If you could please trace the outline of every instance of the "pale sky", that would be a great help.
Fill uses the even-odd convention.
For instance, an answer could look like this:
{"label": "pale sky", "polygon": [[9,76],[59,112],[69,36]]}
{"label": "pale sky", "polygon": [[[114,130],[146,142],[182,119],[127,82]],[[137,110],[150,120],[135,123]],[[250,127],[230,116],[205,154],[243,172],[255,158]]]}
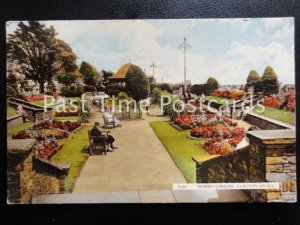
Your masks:
{"label": "pale sky", "polygon": [[[103,69],[115,72],[121,65],[130,61],[146,70],[147,75],[153,75],[150,66],[153,62],[158,66],[155,70],[155,76],[157,80],[172,83],[183,81],[183,50],[178,48],[186,36],[188,44],[192,47],[187,50],[187,80],[191,80],[192,84],[205,82],[209,76],[215,77],[221,85],[232,84],[245,84],[249,71],[255,69],[261,76],[267,64],[272,66],[277,73],[280,82],[294,84],[295,80],[294,64],[294,18],[269,18],[267,19],[211,19],[157,20],[98,20],[76,21],[40,21],[48,26],[52,24],[58,33],[58,37],[68,43],[78,57],[77,64],[84,60],[94,65],[99,71]],[[7,22],[7,34],[15,29],[17,22]]]}

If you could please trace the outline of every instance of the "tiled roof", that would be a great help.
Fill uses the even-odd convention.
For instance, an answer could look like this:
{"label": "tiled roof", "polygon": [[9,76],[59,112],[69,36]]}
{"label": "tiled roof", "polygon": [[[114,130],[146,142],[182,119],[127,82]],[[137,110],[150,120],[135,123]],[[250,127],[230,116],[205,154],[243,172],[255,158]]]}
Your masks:
{"label": "tiled roof", "polygon": [[110,78],[113,79],[118,79],[122,78],[125,79],[126,75],[126,74],[128,70],[132,64],[128,63],[123,65],[122,65],[116,73],[114,73],[114,75]]}

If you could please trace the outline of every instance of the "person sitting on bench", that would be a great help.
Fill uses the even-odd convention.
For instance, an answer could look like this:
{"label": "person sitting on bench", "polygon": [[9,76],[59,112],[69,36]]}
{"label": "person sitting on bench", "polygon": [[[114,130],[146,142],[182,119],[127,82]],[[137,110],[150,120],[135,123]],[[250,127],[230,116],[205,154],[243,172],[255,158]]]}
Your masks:
{"label": "person sitting on bench", "polygon": [[[100,123],[96,122],[95,121],[94,127],[91,129],[90,134],[92,137],[94,136],[98,137],[96,136],[102,136],[102,134],[100,130],[99,129]],[[117,147],[113,145],[113,143],[115,140],[111,135],[107,135],[106,139],[106,143],[108,146],[108,151],[113,151],[113,149],[117,149]],[[97,139],[96,139],[94,140],[97,145]]]}

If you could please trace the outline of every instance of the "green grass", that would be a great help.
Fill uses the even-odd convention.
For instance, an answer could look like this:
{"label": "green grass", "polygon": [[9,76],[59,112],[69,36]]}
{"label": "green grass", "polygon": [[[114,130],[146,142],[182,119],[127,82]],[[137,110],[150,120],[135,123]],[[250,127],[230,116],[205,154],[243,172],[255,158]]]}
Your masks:
{"label": "green grass", "polygon": [[63,148],[51,158],[51,161],[59,163],[71,163],[71,167],[67,176],[65,180],[65,189],[67,192],[71,192],[74,186],[76,180],[79,176],[80,172],[84,165],[88,157],[88,152],[87,154],[84,150],[88,145],[88,139],[87,130],[91,128],[87,126],[84,126],[78,131],[76,133],[72,134],[70,139],[61,140],[59,141],[62,145],[63,143]]}
{"label": "green grass", "polygon": [[[44,105],[44,99],[40,100],[32,102],[31,101],[32,104],[43,107]],[[52,102],[52,99],[47,99],[47,104],[50,105],[48,104]],[[55,101],[54,104],[56,101],[55,99]]]}
{"label": "green grass", "polygon": [[18,124],[20,125],[13,126],[7,129],[7,138],[10,139],[12,138],[12,135],[16,134],[21,131],[28,128],[32,127],[35,124],[32,122],[25,122],[27,123]]}
{"label": "green grass", "polygon": [[15,109],[11,108],[12,107],[7,107],[7,117],[9,117],[13,116],[17,114]]}
{"label": "green grass", "polygon": [[187,138],[189,131],[178,131],[167,122],[161,121],[155,121],[149,123],[160,140],[171,156],[175,163],[189,183],[196,183],[196,172],[195,163],[192,159],[192,156],[197,155],[209,155],[201,148],[200,143],[204,142],[201,140],[192,140]]}
{"label": "green grass", "polygon": [[211,101],[213,100],[217,103],[222,104],[226,104],[227,102],[225,101],[228,101],[229,104],[233,102],[233,101],[234,100],[225,98],[213,96],[206,96],[205,99],[207,100],[211,100]]}
{"label": "green grass", "polygon": [[295,125],[295,113],[288,111],[276,109],[271,107],[265,106],[265,110],[263,113],[259,113],[258,110],[261,110],[261,108],[257,106],[253,109],[253,113],[257,114],[258,115],[265,116],[265,117],[280,121],[288,124]]}

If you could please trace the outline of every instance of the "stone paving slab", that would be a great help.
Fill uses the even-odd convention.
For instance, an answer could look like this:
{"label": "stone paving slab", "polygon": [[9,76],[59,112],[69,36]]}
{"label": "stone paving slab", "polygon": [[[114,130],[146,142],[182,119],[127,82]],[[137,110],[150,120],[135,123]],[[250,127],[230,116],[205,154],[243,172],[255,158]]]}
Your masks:
{"label": "stone paving slab", "polygon": [[92,193],[88,193],[80,194],[82,193],[63,194],[59,194],[45,195],[39,196],[33,199],[32,203],[35,204],[63,204],[76,203],[74,204],[81,203],[91,203],[89,204],[96,203],[140,203],[139,195],[137,191],[130,191],[128,192],[112,192]]}

